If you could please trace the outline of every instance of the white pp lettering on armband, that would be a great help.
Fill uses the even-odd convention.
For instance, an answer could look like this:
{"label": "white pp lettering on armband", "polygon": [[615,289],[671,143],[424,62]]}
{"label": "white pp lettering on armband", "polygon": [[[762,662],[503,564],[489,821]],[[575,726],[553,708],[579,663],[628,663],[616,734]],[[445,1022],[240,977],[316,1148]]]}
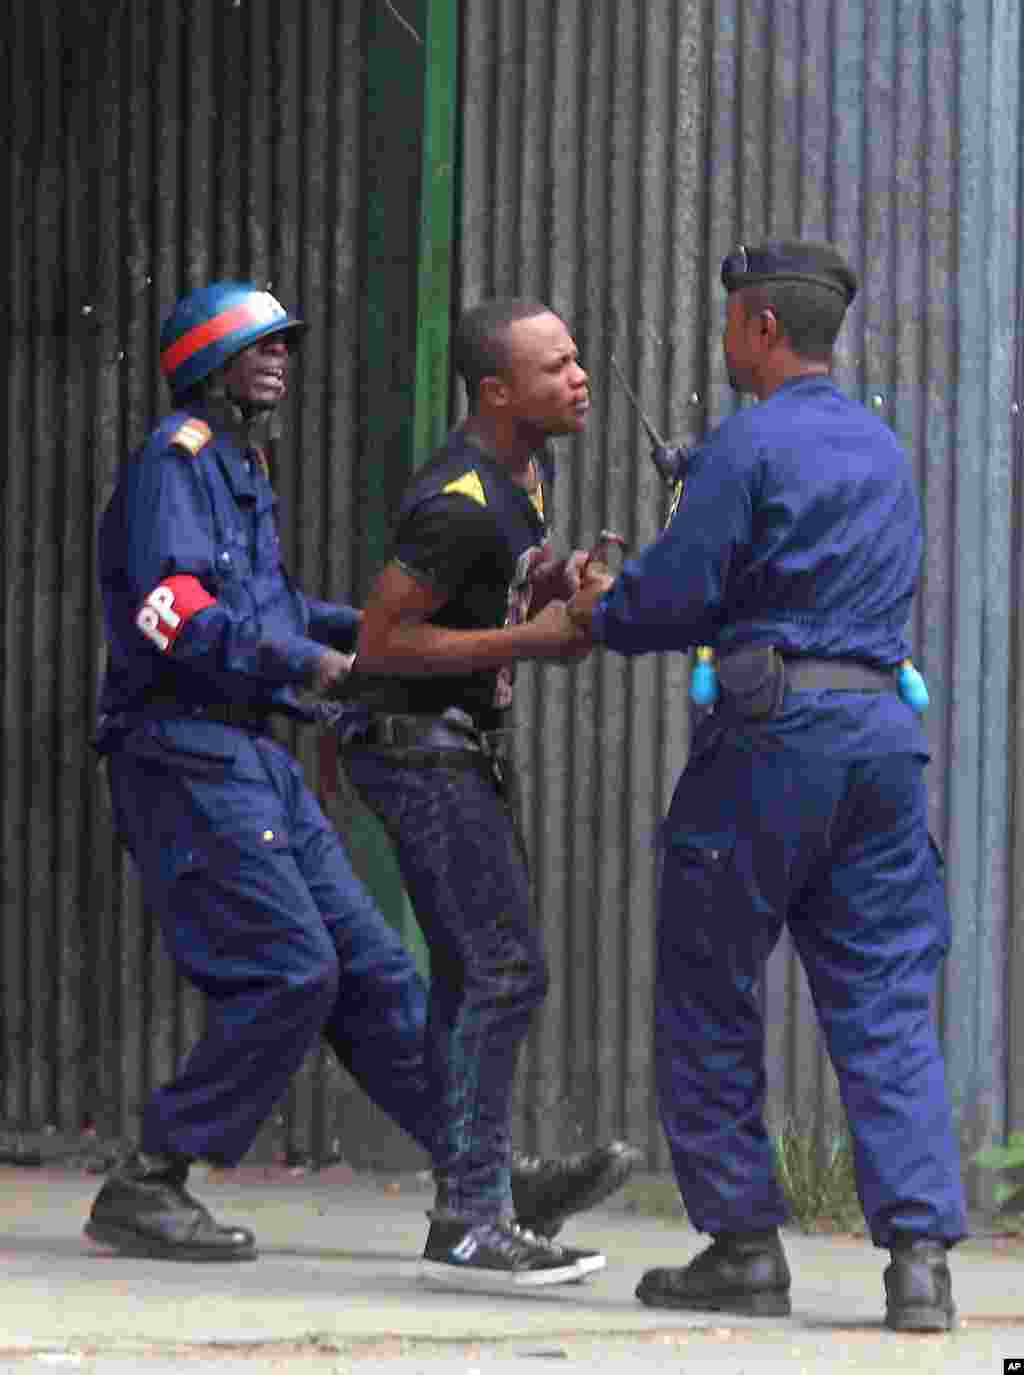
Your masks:
{"label": "white pp lettering on armband", "polygon": [[145,600],[136,617],[136,625],[163,653],[170,647],[181,624],[182,619],[174,609],[174,594],[171,588],[161,585],[154,589]]}

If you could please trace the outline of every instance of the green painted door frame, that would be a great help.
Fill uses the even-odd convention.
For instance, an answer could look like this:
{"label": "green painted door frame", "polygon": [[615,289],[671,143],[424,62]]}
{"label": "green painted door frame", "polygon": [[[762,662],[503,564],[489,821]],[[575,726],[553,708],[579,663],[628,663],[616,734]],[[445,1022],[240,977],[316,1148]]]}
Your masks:
{"label": "green painted door frame", "polygon": [[[449,355],[454,251],[459,0],[367,0],[366,198],[361,373],[363,428],[360,460],[359,593],[361,599],[388,555],[391,514],[400,490],[415,468],[424,462],[448,431],[450,390]],[[366,813],[357,813],[348,832],[356,867],[426,973],[428,966],[426,948],[401,885],[388,837]]]}

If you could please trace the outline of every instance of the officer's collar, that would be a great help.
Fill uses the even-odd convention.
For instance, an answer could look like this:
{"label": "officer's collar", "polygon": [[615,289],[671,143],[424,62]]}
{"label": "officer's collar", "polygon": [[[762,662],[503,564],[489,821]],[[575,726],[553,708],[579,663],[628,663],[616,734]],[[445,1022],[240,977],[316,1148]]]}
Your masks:
{"label": "officer's collar", "polygon": [[280,436],[280,418],[275,410],[258,411],[246,416],[239,405],[224,395],[213,394],[206,397],[198,409],[202,418],[207,420],[215,430],[228,436],[243,455],[250,449],[265,450],[268,442]]}

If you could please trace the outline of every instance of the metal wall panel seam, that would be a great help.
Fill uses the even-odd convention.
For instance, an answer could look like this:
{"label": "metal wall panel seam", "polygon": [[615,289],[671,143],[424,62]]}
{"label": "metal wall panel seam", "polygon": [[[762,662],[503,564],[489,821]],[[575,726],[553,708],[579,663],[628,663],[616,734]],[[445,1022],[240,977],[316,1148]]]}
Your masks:
{"label": "metal wall panel seam", "polygon": [[[976,1013],[979,1001],[975,958],[981,921],[981,858],[978,847],[981,782],[979,715],[982,698],[982,630],[984,611],[984,524],[985,376],[988,326],[984,274],[986,219],[976,224],[969,207],[983,204],[987,179],[985,105],[974,94],[988,83],[987,13],[972,21],[969,7],[957,6],[957,38],[958,52],[957,91],[959,114],[957,269],[956,288],[958,327],[955,397],[956,462],[953,471],[955,545],[958,555],[953,567],[953,631],[951,639],[949,744],[950,796],[947,881],[954,920],[951,950],[945,973],[945,1031],[948,1039],[947,1072],[957,1117],[969,1120],[977,1045]],[[975,1134],[966,1120],[962,1129],[968,1139]]]}
{"label": "metal wall panel seam", "polygon": [[[521,740],[532,729],[535,742],[528,765],[536,780],[538,832],[558,829],[558,844],[549,848],[544,861],[556,870],[542,906],[552,983],[531,1044],[532,1117],[542,1121],[548,1103],[553,1110],[547,1146],[576,1145],[590,1123],[580,1119],[579,1103],[586,1090],[578,1057],[578,1018],[585,1017],[589,991],[585,975],[576,979],[576,953],[596,909],[591,848],[599,767],[592,718],[580,697],[593,681],[587,664],[566,672],[532,672],[533,696],[519,726]],[[581,353],[582,364],[591,374],[591,401],[594,406],[593,362],[582,299],[584,272],[578,249],[583,229],[582,172],[576,131],[586,126],[584,66],[588,49],[588,12],[575,1],[551,7],[547,37],[550,51],[548,125],[545,140],[545,298],[565,319]],[[594,480],[595,468],[593,409],[583,438],[557,442],[558,476],[552,496],[554,544],[560,552],[586,538],[579,526],[578,497],[581,486]],[[557,773],[556,793],[549,793],[547,778],[552,765]]]}
{"label": "metal wall panel seam", "polygon": [[[542,929],[550,977],[548,994],[533,1019],[522,1065],[524,1125],[537,1150],[546,1153],[577,1141],[579,1109],[593,1047],[579,1027],[588,999],[592,956],[578,936],[586,917],[573,901],[573,876],[566,861],[575,851],[570,835],[573,797],[571,768],[574,751],[571,702],[574,673],[536,665],[517,682],[515,720],[517,750],[532,781],[535,808],[531,839],[531,865],[538,920]],[[515,189],[519,237],[516,245],[518,290],[551,306],[575,329],[570,278],[553,242],[556,197],[556,179],[553,126],[565,110],[566,93],[554,44],[553,15],[544,7],[526,7],[521,31],[518,183]],[[576,477],[583,447],[577,441],[560,440],[555,443],[558,478],[551,496],[551,508],[562,536],[567,489]]]}
{"label": "metal wall panel seam", "polygon": [[[274,484],[284,495],[280,514],[288,529],[286,544],[289,564],[300,587],[319,593],[327,531],[324,521],[323,485],[325,476],[319,408],[322,395],[323,361],[320,351],[322,288],[323,164],[326,76],[319,59],[331,50],[315,30],[322,6],[306,1],[277,30],[274,48],[277,75],[275,108],[273,234],[275,256],[272,274],[276,295],[311,323],[292,372],[282,438],[275,442]],[[322,1085],[323,1050],[319,1044],[313,1047],[292,1079],[280,1114],[284,1119],[283,1130],[274,1143],[274,1155],[299,1164],[311,1158],[317,1147],[312,1135],[315,1104]],[[289,744],[310,780],[315,758],[313,731],[298,728],[290,733]]]}
{"label": "metal wall panel seam", "polygon": [[[738,115],[743,93],[737,37],[739,28],[738,0],[710,0],[713,28],[709,22],[708,44],[710,49],[707,117],[710,134],[707,144],[709,174],[704,192],[707,199],[706,224],[709,249],[703,295],[710,302],[721,302],[720,263],[734,243],[756,235],[756,227],[745,222],[739,193],[738,170]],[[720,332],[711,327],[705,340],[706,398],[706,424],[709,431],[734,410],[735,400],[722,365]]]}
{"label": "metal wall panel seam", "polygon": [[964,1143],[970,1149],[988,1135],[990,1067],[981,1060],[984,1031],[979,1022],[984,999],[983,951],[1000,916],[989,904],[999,901],[999,884],[989,872],[988,809],[1005,818],[1005,781],[1000,785],[992,748],[1006,754],[1005,684],[993,686],[986,678],[995,629],[989,609],[1005,617],[1007,588],[992,586],[988,549],[1006,541],[991,503],[995,493],[990,470],[994,421],[989,409],[989,376],[996,305],[990,296],[987,264],[993,249],[992,147],[993,79],[991,10],[965,5],[959,7],[959,107],[960,111],[958,300],[960,327],[957,386],[956,539],[954,681],[950,766],[953,784],[950,821],[950,894],[954,916],[953,942],[946,983],[947,1073]]}
{"label": "metal wall panel seam", "polygon": [[1003,980],[1006,966],[1010,912],[1009,742],[1011,737],[1010,694],[1012,563],[1012,423],[1009,404],[1013,379],[1013,338],[1017,312],[1005,284],[1017,280],[1021,187],[1016,174],[1021,108],[1021,15],[1017,0],[994,0],[990,33],[989,198],[990,235],[985,288],[990,303],[987,384],[988,422],[985,563],[987,581],[984,638],[984,760],[980,847],[985,859],[981,892],[987,930],[980,932],[976,956],[979,966],[977,1127],[986,1139],[1003,1134],[1006,1124],[1006,1017]]}
{"label": "metal wall panel seam", "polygon": [[760,112],[765,148],[765,224],[775,234],[795,235],[803,222],[803,190],[814,182],[808,173],[808,153],[817,129],[803,121],[803,93],[814,85],[811,80],[801,80],[804,70],[800,39],[802,4],[771,4],[764,22],[765,46],[767,62],[765,77],[765,108]]}
{"label": "metal wall panel seam", "polygon": [[[523,176],[521,141],[510,136],[496,141],[494,173],[488,209],[491,217],[490,231],[495,279],[489,284],[494,294],[515,294],[525,289],[521,269],[520,236],[522,231],[519,194]],[[495,126],[510,133],[521,128],[523,119],[523,94],[527,16],[530,6],[498,5],[498,19],[495,30],[494,75],[495,90],[493,112]]]}
{"label": "metal wall panel seam", "polygon": [[[571,325],[591,381],[591,409],[585,434],[577,443],[572,463],[562,462],[558,510],[573,543],[582,545],[613,519],[608,507],[608,449],[612,433],[611,399],[601,367],[601,342],[607,301],[604,241],[612,213],[608,169],[614,116],[609,97],[613,56],[607,5],[587,6],[578,2],[561,6],[560,50],[572,46],[572,62],[560,55],[559,67],[573,83],[559,113],[558,146],[573,169],[571,187],[575,195],[567,223],[553,226],[557,280],[571,282],[571,301],[555,298],[556,307],[572,306]],[[563,936],[563,980],[556,992],[563,1006],[568,1050],[560,1057],[558,1090],[570,1102],[578,1100],[594,1070],[594,1048],[577,1045],[589,1035],[595,973],[590,929],[603,912],[600,853],[603,843],[601,826],[607,782],[621,773],[606,734],[604,683],[600,651],[573,669],[569,724],[571,781],[567,852],[572,858],[568,924]],[[538,781],[541,788],[545,761],[538,756]]]}
{"label": "metal wall panel seam", "polygon": [[[1018,251],[1015,276],[1016,318],[1015,359],[1011,405],[1013,435],[1014,493],[1013,589],[1012,620],[1014,632],[1012,671],[1013,732],[1011,740],[1011,893],[1009,947],[1006,979],[1003,990],[1007,1008],[1007,1127],[1011,1131],[1024,1129],[1024,999],[1017,994],[1024,986],[1024,789],[1021,770],[1024,765],[1024,701],[1022,697],[1022,669],[1024,665],[1024,256]],[[1017,179],[1018,185],[1016,218],[1019,232],[1024,220],[1024,144],[1018,143]],[[1020,69],[1024,73],[1024,34],[1016,52]]]}
{"label": "metal wall panel seam", "polygon": [[426,13],[423,138],[421,179],[416,365],[416,398],[413,435],[414,461],[421,463],[445,439],[449,423],[449,340],[451,316],[455,167],[455,102],[458,85],[458,39],[455,7],[450,3],[428,5]]}
{"label": "metal wall panel seam", "polygon": [[[800,234],[825,239],[831,238],[830,226],[835,204],[834,159],[839,136],[837,126],[844,114],[837,106],[836,67],[843,57],[834,38],[835,8],[833,2],[822,4],[815,0],[801,0],[797,8],[796,31],[787,30],[787,36],[799,53],[799,65],[794,97],[797,107],[796,134],[801,152],[801,172],[798,187],[794,188],[795,222]],[[856,106],[850,113],[856,118]]]}
{"label": "metal wall panel seam", "polygon": [[[90,337],[81,316],[73,328],[61,291],[58,265],[63,260],[63,79],[61,46],[51,43],[43,47],[37,126],[42,164],[34,189],[35,233],[32,279],[35,337],[31,394],[33,411],[27,431],[31,455],[29,542],[30,574],[26,597],[30,615],[25,645],[30,696],[26,702],[24,720],[29,733],[27,798],[30,826],[27,836],[28,869],[23,917],[27,925],[30,1042],[35,1051],[30,1065],[28,1115],[35,1121],[48,1121],[53,1108],[57,1012],[52,963],[56,937],[55,836],[57,735],[54,661],[59,613],[56,514],[58,495],[56,472],[62,414],[60,382],[72,327],[79,342]],[[44,0],[39,9],[43,34],[62,32],[54,0]]]}
{"label": "metal wall panel seam", "polygon": [[242,96],[245,112],[247,172],[244,182],[243,214],[244,236],[243,264],[249,277],[261,288],[272,282],[275,268],[273,165],[275,156],[276,96],[275,71],[276,17],[270,4],[264,1],[240,7],[245,23],[245,80]]}
{"label": "metal wall panel seam", "polygon": [[[622,732],[623,766],[620,777],[618,826],[621,839],[615,886],[603,893],[594,929],[599,979],[594,988],[593,1024],[598,1034],[597,1082],[615,1086],[615,1096],[598,1102],[597,1133],[605,1136],[617,1127],[625,1102],[621,1072],[626,1014],[620,1000],[627,975],[620,962],[624,950],[633,950],[624,933],[643,934],[636,946],[652,950],[654,915],[654,842],[658,826],[655,714],[659,676],[656,655],[625,662],[610,654],[618,669],[625,667],[625,716]],[[664,5],[655,1],[638,9],[630,70],[640,74],[632,83],[616,75],[633,125],[629,144],[621,150],[622,162],[612,198],[620,205],[628,204],[630,215],[622,230],[629,236],[628,273],[621,285],[625,302],[615,314],[628,320],[628,360],[644,377],[656,372],[654,361],[664,348],[666,296],[664,286],[653,281],[644,268],[658,259],[669,192],[655,150],[664,140],[664,120],[670,108],[664,30],[669,18]],[[621,512],[634,550],[650,543],[657,533],[662,513],[663,486],[642,450],[620,446],[609,455],[613,509]],[[607,387],[615,386],[608,370],[609,340],[602,351]],[[621,1073],[609,1072],[617,1057]],[[610,241],[614,256],[617,252],[614,234]],[[632,180],[628,202],[623,194]]]}
{"label": "metal wall panel seam", "polygon": [[[705,418],[706,388],[703,341],[714,317],[703,291],[710,248],[706,225],[707,197],[692,190],[703,185],[709,118],[707,95],[709,77],[707,4],[671,5],[672,29],[667,43],[671,64],[667,133],[670,169],[664,241],[659,267],[667,301],[664,347],[660,369],[654,370],[648,397],[658,405],[664,395],[659,416],[665,432],[681,443],[691,443],[701,436]],[[623,962],[628,976],[624,1058],[625,1085],[624,1122],[644,1124],[650,1167],[668,1170],[671,1157],[658,1119],[653,1060],[653,980],[657,886],[655,868],[652,921],[647,940],[638,940],[630,928],[623,929]],[[686,754],[690,730],[688,657],[684,655],[659,656],[657,718],[654,727],[658,762],[657,795],[659,818],[665,815]],[[647,439],[634,422],[631,441],[638,451],[647,450]],[[667,516],[667,498],[659,497],[658,526]]]}
{"label": "metal wall panel seam", "polygon": [[827,27],[817,35],[830,45],[829,64],[830,107],[828,114],[828,195],[822,224],[805,223],[804,230],[820,229],[848,255],[862,282],[861,292],[851,308],[839,337],[836,359],[836,380],[854,396],[865,395],[868,346],[866,336],[866,298],[876,269],[866,254],[866,199],[865,182],[870,133],[866,85],[868,81],[865,0],[830,0]]}
{"label": "metal wall panel seam", "polygon": [[[146,232],[151,224],[153,117],[148,24],[129,9],[121,12],[118,26],[110,35],[106,61],[89,73],[94,106],[83,146],[92,162],[87,201],[93,228],[87,274],[97,311],[116,320],[114,358],[91,357],[88,374],[96,405],[92,439],[94,486],[91,533],[93,538],[126,445],[138,445],[150,420],[154,381],[145,374],[153,357],[148,335],[152,323],[145,310],[138,328],[133,329],[134,288],[139,285],[146,305],[145,281],[153,254]],[[148,918],[142,908],[123,902],[122,869],[127,863],[110,838],[110,815],[105,778],[94,771],[91,790],[97,827],[107,841],[98,851],[103,867],[98,903],[90,904],[91,952],[103,964],[87,987],[94,998],[100,989],[100,1007],[93,1006],[94,1029],[90,1038],[99,1060],[93,1122],[103,1134],[117,1132],[129,1093],[123,1071],[130,1065],[133,1079],[140,1078],[145,1021],[137,928]],[[94,614],[93,699],[102,662],[100,594],[90,558]],[[127,955],[137,957],[123,967]]]}
{"label": "metal wall panel seam", "polygon": [[2,1099],[4,1115],[14,1120],[25,1120],[28,1104],[28,1068],[31,1051],[28,1014],[26,902],[28,813],[26,790],[28,732],[25,727],[28,684],[25,666],[26,627],[32,616],[27,589],[26,541],[31,527],[30,489],[32,467],[24,438],[30,431],[34,322],[31,291],[33,227],[31,186],[40,173],[31,164],[42,155],[35,134],[37,123],[32,105],[34,85],[15,77],[32,71],[30,38],[39,35],[37,26],[13,25],[7,46],[7,84],[11,104],[4,134],[8,176],[3,212],[9,226],[9,334],[14,343],[5,374],[6,400],[5,467],[2,488],[3,538],[3,678],[2,693],[3,767],[0,771],[0,806],[5,844],[3,885],[4,917],[0,934],[2,962],[0,1027],[3,1035]]}
{"label": "metal wall panel seam", "polygon": [[[461,180],[458,214],[458,259],[457,292],[459,306],[472,305],[491,292],[494,273],[494,254],[488,226],[494,221],[488,210],[494,199],[487,193],[496,185],[495,166],[498,154],[498,140],[483,135],[493,127],[497,77],[497,7],[464,2],[461,6],[461,51],[459,100]],[[455,392],[457,409],[463,405],[460,389]]]}
{"label": "metal wall panel seam", "polygon": [[[700,79],[680,91],[681,18],[677,5],[646,5],[640,37],[642,62],[637,108],[638,167],[632,296],[624,358],[645,393],[656,385],[655,411],[685,411],[685,400],[671,395],[669,354],[677,357],[675,372],[685,393],[687,377],[678,366],[675,332],[694,323],[676,310],[677,296],[693,291],[699,262],[694,242],[687,242],[678,281],[657,278],[650,265],[670,261],[676,182],[665,176],[665,159],[690,167],[693,152],[683,142],[680,148],[676,129],[684,103],[702,101],[703,89]],[[622,913],[616,922],[617,972],[623,1006],[615,1026],[622,1066],[615,1112],[622,1121],[647,1119],[656,1096],[652,1050],[652,1002],[656,919],[656,844],[670,775],[679,774],[683,755],[683,735],[673,741],[664,727],[667,657],[651,655],[634,664],[627,761],[630,784],[623,819],[625,844]],[[628,410],[625,429],[637,437],[622,446],[624,471],[634,490],[630,519],[636,549],[658,537],[666,512],[666,492],[647,456],[648,443]],[[596,992],[598,1020],[602,1003],[614,997],[610,974]],[[607,340],[604,352],[606,360],[617,341]],[[689,208],[678,217],[689,228]],[[601,1059],[612,1055],[610,1041]]]}
{"label": "metal wall panel seam", "polygon": [[324,596],[335,599],[351,599],[355,594],[355,558],[353,533],[358,517],[355,495],[357,455],[353,439],[358,432],[358,356],[350,342],[359,335],[349,324],[358,318],[359,270],[361,252],[359,239],[361,118],[360,113],[364,82],[362,73],[361,16],[357,7],[333,7],[333,72],[328,148],[329,164],[327,222],[325,228],[328,244],[327,280],[323,308],[323,339],[325,390],[325,437],[328,467],[327,496],[329,538],[326,551]]}
{"label": "metal wall panel seam", "polygon": [[241,5],[222,8],[213,27],[211,59],[220,79],[211,93],[214,132],[211,159],[215,197],[212,209],[213,257],[216,277],[241,276],[242,246],[244,235],[244,187],[246,133],[243,114],[244,91],[248,73],[245,58],[245,19]]}
{"label": "metal wall panel seam", "polygon": [[[88,508],[89,474],[82,440],[88,435],[93,388],[86,381],[106,370],[118,370],[119,300],[104,300],[90,291],[92,311],[78,349],[68,338],[63,359],[61,402],[53,419],[56,441],[53,456],[57,497],[54,530],[59,593],[52,664],[55,683],[54,838],[54,945],[51,958],[55,1018],[53,1099],[46,1114],[48,1123],[75,1131],[81,1126],[88,1069],[82,976],[86,937],[82,914],[87,904],[87,847],[82,841],[89,817],[83,810],[89,766],[88,677],[82,670],[89,662],[91,580],[68,573],[90,566],[90,532],[81,515]],[[96,79],[111,63],[113,33],[109,24],[97,25],[86,37],[68,26],[77,70],[64,86],[60,159],[62,246],[59,286],[66,301],[73,292],[79,255],[96,262],[96,232],[82,213],[91,162],[81,131],[103,117],[103,94],[109,88]]]}
{"label": "metal wall panel seam", "polygon": [[926,144],[929,154],[925,184],[927,200],[922,310],[923,324],[924,419],[918,471],[921,483],[926,539],[921,594],[918,600],[920,665],[929,682],[932,702],[926,722],[933,760],[927,774],[932,831],[944,849],[947,842],[951,779],[948,763],[952,694],[952,628],[955,583],[950,555],[954,519],[952,471],[955,454],[954,382],[957,351],[956,253],[957,249],[956,112],[949,93],[956,90],[955,17],[945,0],[930,0],[927,11]]}
{"label": "metal wall panel seam", "polygon": [[740,71],[736,117],[736,168],[737,208],[747,242],[764,238],[770,228],[772,167],[771,140],[774,111],[770,103],[771,34],[774,0],[746,0],[739,9],[737,36]]}
{"label": "metal wall panel seam", "polygon": [[[592,65],[590,128],[603,117],[607,122],[606,141],[592,150],[587,172],[598,217],[589,228],[596,250],[587,259],[602,272],[591,288],[602,308],[592,312],[589,336],[593,367],[602,385],[592,424],[603,420],[600,447],[602,478],[588,504],[592,513],[582,534],[589,541],[603,525],[620,531],[634,549],[656,519],[651,509],[645,529],[638,527],[637,510],[647,475],[621,437],[633,419],[622,391],[610,374],[608,356],[614,348],[623,354],[622,366],[636,368],[643,350],[642,332],[647,326],[635,294],[646,257],[641,239],[641,208],[649,192],[644,183],[643,87],[648,75],[645,29],[647,8],[605,4],[594,15],[595,32],[600,21],[600,64]],[[630,801],[635,791],[633,750],[638,681],[650,681],[650,666],[638,666],[619,656],[599,649],[593,658],[598,714],[594,723],[594,748],[603,764],[597,772],[594,890],[590,919],[580,931],[579,943],[602,948],[602,929],[650,918],[630,911],[630,859],[633,846],[649,839],[635,835]],[[611,991],[610,979],[597,983],[598,962],[591,952],[586,970],[586,1020],[579,1019],[580,1034],[594,1038],[598,1018],[608,1018],[608,1010],[598,1005],[599,993]],[[604,1072],[600,1057],[609,1053],[610,1041],[603,1041],[578,1060],[591,1078]],[[604,1120],[610,1123],[612,1108],[603,1105]],[[617,939],[603,962],[622,945]]]}

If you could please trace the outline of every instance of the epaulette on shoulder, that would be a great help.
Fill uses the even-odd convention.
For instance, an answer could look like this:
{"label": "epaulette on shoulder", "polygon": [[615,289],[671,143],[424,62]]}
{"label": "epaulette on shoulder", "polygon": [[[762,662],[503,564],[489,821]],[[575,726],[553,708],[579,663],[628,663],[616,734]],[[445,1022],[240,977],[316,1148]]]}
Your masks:
{"label": "epaulette on shoulder", "polygon": [[189,417],[172,432],[168,441],[169,445],[183,449],[194,457],[198,456],[212,438],[212,428],[204,421],[194,417]]}

